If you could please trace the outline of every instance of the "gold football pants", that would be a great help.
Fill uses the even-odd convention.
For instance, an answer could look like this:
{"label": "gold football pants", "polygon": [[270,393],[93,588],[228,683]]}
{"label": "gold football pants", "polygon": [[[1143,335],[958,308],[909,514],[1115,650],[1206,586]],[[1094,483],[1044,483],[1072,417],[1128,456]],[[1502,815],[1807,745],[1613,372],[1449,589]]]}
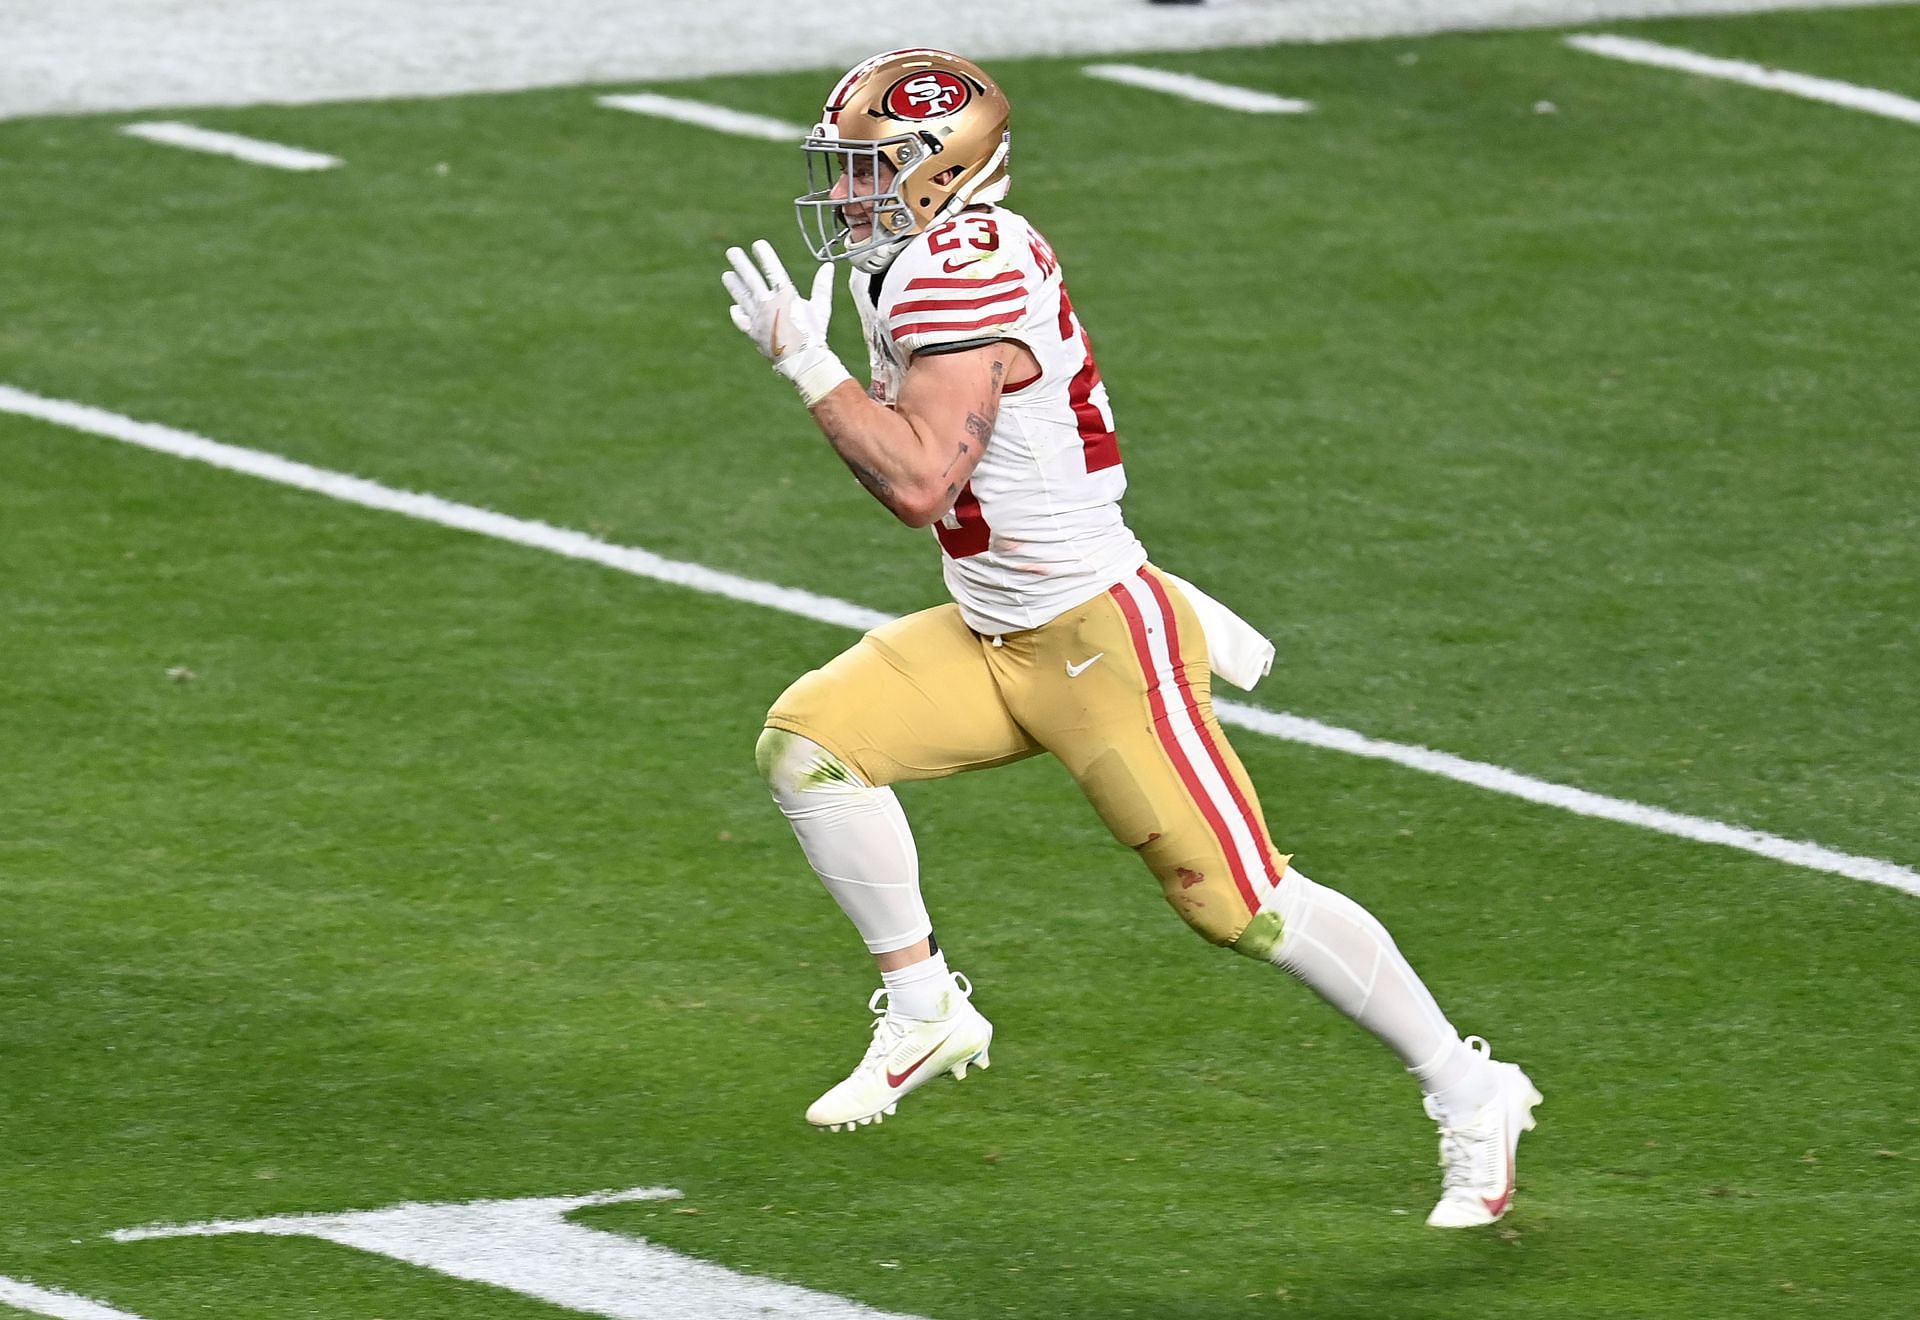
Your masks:
{"label": "gold football pants", "polygon": [[1139,854],[1160,881],[1167,901],[1203,938],[1232,945],[1267,901],[1290,860],[1272,847],[1254,789],[1212,712],[1206,643],[1198,619],[1176,586],[1151,566],[1038,628],[989,638],[971,632],[952,603],[881,625],[822,668],[800,677],[775,703],[765,723],[815,741],[876,787],[1009,763],[1046,750],[1063,762],[1116,838]]}

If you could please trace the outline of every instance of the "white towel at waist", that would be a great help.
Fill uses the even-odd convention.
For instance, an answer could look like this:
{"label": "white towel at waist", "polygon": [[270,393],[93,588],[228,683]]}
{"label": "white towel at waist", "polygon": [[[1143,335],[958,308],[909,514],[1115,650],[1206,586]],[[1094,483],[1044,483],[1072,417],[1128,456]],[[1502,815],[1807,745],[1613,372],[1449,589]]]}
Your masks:
{"label": "white towel at waist", "polygon": [[1183,579],[1161,570],[1162,574],[1182,591],[1198,616],[1208,648],[1211,669],[1217,675],[1242,690],[1250,690],[1270,671],[1275,654],[1274,644],[1256,629],[1225,606]]}

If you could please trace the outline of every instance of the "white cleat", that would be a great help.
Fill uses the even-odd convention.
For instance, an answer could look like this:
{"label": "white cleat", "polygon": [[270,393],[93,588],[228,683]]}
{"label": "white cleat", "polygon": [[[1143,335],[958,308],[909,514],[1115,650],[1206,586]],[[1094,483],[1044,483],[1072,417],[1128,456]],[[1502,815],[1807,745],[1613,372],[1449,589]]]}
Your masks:
{"label": "white cleat", "polygon": [[971,986],[964,977],[955,975],[956,1012],[943,1020],[927,1021],[896,1016],[881,1006],[889,994],[883,987],[871,996],[868,1007],[876,1013],[872,1040],[862,1060],[849,1076],[816,1100],[806,1113],[808,1123],[834,1131],[851,1131],[893,1115],[900,1099],[942,1072],[963,1080],[970,1066],[988,1067],[993,1027],[970,1003]]}
{"label": "white cleat", "polygon": [[1488,1059],[1488,1066],[1498,1071],[1496,1095],[1462,1123],[1451,1123],[1428,1096],[1425,1110],[1440,1126],[1440,1163],[1443,1170],[1443,1194],[1425,1222],[1430,1226],[1448,1228],[1477,1227],[1495,1222],[1508,1210],[1514,1195],[1517,1144],[1521,1134],[1536,1127],[1531,1110],[1542,1102],[1542,1096],[1517,1064],[1492,1061],[1486,1041],[1470,1036],[1467,1043]]}

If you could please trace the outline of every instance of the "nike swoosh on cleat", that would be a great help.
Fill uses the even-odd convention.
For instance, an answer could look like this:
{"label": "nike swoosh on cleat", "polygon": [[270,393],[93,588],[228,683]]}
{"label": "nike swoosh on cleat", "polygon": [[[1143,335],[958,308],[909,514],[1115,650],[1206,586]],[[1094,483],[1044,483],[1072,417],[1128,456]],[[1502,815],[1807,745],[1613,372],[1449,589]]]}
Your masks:
{"label": "nike swoosh on cleat", "polygon": [[1480,1197],[1482,1204],[1491,1217],[1498,1219],[1511,1204],[1515,1189],[1517,1146],[1520,1132],[1533,1129],[1534,1123],[1531,1113],[1532,1108],[1541,1102],[1538,1092],[1529,1087],[1529,1093],[1532,1098],[1520,1111],[1523,1122],[1519,1130],[1512,1133],[1508,1151],[1508,1175],[1503,1193],[1497,1198]]}
{"label": "nike swoosh on cleat", "polygon": [[1514,1192],[1514,1172],[1511,1162],[1506,1188],[1498,1198],[1481,1197],[1482,1205],[1493,1218],[1498,1219],[1510,1205]]}
{"label": "nike swoosh on cleat", "polygon": [[896,1088],[903,1084],[921,1067],[931,1059],[952,1037],[953,1032],[947,1035],[924,1055],[901,1073],[896,1074],[889,1068],[886,1073],[887,1085]]}
{"label": "nike swoosh on cleat", "polygon": [[1103,651],[1077,665],[1070,662],[1066,663],[1066,671],[1069,678],[1077,677],[1105,655]]}

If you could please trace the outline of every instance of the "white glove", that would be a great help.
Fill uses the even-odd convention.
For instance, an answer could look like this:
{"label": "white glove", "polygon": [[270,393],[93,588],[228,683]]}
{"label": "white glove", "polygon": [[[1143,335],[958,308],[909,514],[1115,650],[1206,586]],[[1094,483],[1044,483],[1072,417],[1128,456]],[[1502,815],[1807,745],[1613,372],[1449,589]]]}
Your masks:
{"label": "white glove", "polygon": [[831,313],[833,266],[823,263],[816,273],[810,298],[801,299],[775,250],[763,239],[752,245],[760,266],[758,270],[739,247],[726,250],[733,269],[720,277],[734,304],[729,310],[733,324],[750,338],[775,371],[794,385],[805,405],[811,408],[851,375],[827,344],[827,329]]}

